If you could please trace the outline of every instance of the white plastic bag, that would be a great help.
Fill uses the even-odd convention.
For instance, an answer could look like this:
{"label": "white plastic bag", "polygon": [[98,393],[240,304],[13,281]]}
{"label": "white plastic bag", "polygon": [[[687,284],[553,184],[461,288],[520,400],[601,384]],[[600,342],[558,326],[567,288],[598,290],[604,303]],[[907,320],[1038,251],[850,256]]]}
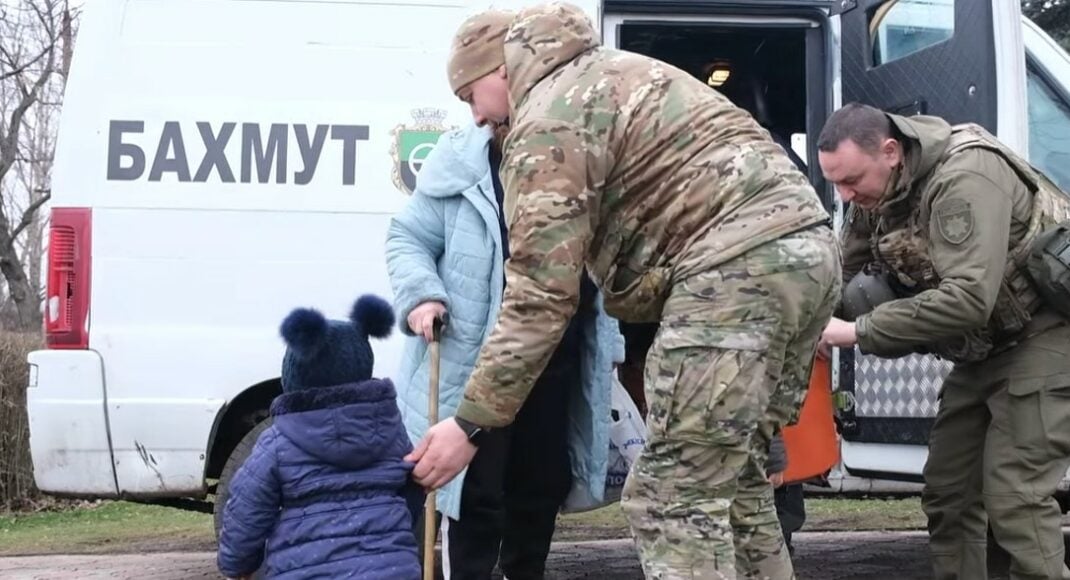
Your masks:
{"label": "white plastic bag", "polygon": [[594,501],[590,494],[581,489],[573,488],[561,509],[562,513],[577,513],[601,508],[619,501],[624,484],[631,466],[638,457],[646,442],[646,427],[636,405],[614,373],[612,381],[611,412],[609,431],[609,446],[604,496],[601,502]]}
{"label": "white plastic bag", "polygon": [[637,407],[632,399],[618,379],[614,376],[612,395],[612,418],[610,428],[610,448],[604,500],[606,504],[619,501],[622,489],[630,469],[638,457],[646,443],[646,427]]}

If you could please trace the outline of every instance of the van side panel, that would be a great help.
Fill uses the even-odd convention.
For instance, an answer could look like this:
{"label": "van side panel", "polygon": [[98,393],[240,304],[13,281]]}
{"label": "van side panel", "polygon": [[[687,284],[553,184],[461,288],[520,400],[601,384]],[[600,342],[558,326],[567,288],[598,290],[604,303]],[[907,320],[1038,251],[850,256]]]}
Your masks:
{"label": "van side panel", "polygon": [[[284,348],[277,327],[293,307],[315,307],[331,318],[345,319],[358,295],[370,292],[391,299],[383,248],[390,218],[409,200],[402,172],[419,170],[412,147],[425,151],[441,131],[469,121],[469,109],[449,92],[444,69],[451,33],[471,9],[465,3],[430,0],[408,3],[192,0],[180,3],[104,0],[88,6],[79,69],[73,71],[58,151],[54,193],[58,204],[93,207],[93,255],[89,345],[108,390],[98,389],[96,416],[84,411],[77,420],[103,423],[106,408],[114,454],[114,473],[105,470],[111,485],[86,488],[93,492],[134,496],[203,496],[205,467],[214,423],[225,405],[247,388],[278,377]],[[374,342],[377,376],[392,378],[399,364],[402,336],[396,331],[391,339]],[[34,411],[42,432],[56,435],[62,427],[53,416]],[[88,484],[83,471],[61,471],[74,488]]]}
{"label": "van side panel", "polygon": [[27,391],[27,408],[29,419],[30,445],[36,486],[43,492],[60,495],[99,497],[116,497],[118,492],[113,468],[104,400],[105,394],[101,357],[93,351],[55,350],[33,352],[29,357],[30,379]]}
{"label": "van side panel", "polygon": [[[449,91],[445,68],[452,33],[466,16],[491,4],[483,0],[388,0],[374,1],[98,0],[85,6],[57,144],[52,200],[56,205],[92,208],[93,228],[89,344],[79,376],[97,375],[93,382],[54,381],[66,363],[47,350],[32,354],[41,377],[29,412],[42,460],[39,481],[64,491],[136,497],[203,495],[212,428],[224,407],[247,388],[278,378],[283,349],[277,326],[292,307],[313,306],[332,318],[345,318],[357,296],[370,291],[391,299],[383,246],[390,217],[405,206],[420,162],[442,131],[471,121],[470,110]],[[388,341],[373,341],[378,377],[393,377],[399,364],[402,338],[397,331]],[[61,461],[66,450],[85,451],[93,463]],[[64,439],[72,422],[84,430],[83,444]],[[598,0],[578,1],[597,22]],[[496,4],[516,8],[528,3],[510,0]]]}
{"label": "van side panel", "polygon": [[[193,11],[166,3],[131,2],[121,36],[130,67],[119,74],[127,99],[107,104],[99,121],[108,123],[108,158],[98,158],[96,172],[124,167],[115,153],[145,152],[142,172],[101,174],[109,192],[99,217],[91,341],[105,359],[117,476],[122,492],[138,494],[202,494],[207,443],[217,412],[244,388],[278,376],[283,352],[277,324],[296,306],[316,307],[332,318],[345,318],[358,295],[369,291],[390,298],[383,246],[390,216],[408,199],[391,180],[397,127],[422,122],[412,111],[454,99],[445,92],[442,49],[448,46],[448,32],[438,29],[455,9],[438,5],[214,2]],[[391,376],[399,364],[400,336],[385,344],[376,342],[376,375]],[[131,131],[115,136],[115,121],[143,122],[143,132]],[[166,73],[147,84],[142,79],[154,69]],[[444,111],[431,120],[444,126]]]}
{"label": "van side panel", "polygon": [[[321,212],[227,212],[196,210],[109,210],[97,211],[95,268],[108,274],[99,277],[94,289],[92,344],[104,360],[109,384],[108,403],[118,478],[124,493],[199,494],[202,490],[206,446],[217,412],[244,388],[278,376],[284,348],[278,337],[278,324],[296,306],[313,306],[331,317],[345,319],[358,293],[371,292],[390,297],[382,250],[388,221],[383,215]],[[374,341],[377,375],[390,377],[399,364],[398,340],[385,343]],[[145,243],[131,244],[127,232],[145,232]]]}

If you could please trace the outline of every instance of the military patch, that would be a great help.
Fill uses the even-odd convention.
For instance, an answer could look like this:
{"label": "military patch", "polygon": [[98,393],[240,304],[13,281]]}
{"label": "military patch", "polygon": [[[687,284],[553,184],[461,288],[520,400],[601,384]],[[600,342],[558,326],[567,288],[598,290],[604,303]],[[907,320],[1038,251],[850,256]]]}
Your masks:
{"label": "military patch", "polygon": [[971,205],[967,202],[953,202],[945,205],[936,210],[938,228],[943,238],[950,244],[959,245],[968,239],[974,228],[974,220]]}
{"label": "military patch", "polygon": [[395,186],[405,194],[411,194],[415,188],[417,175],[423,162],[443,133],[451,129],[443,124],[448,113],[444,110],[433,108],[421,108],[410,111],[415,122],[414,126],[399,125],[392,132],[393,140],[390,154],[394,161],[392,179]]}

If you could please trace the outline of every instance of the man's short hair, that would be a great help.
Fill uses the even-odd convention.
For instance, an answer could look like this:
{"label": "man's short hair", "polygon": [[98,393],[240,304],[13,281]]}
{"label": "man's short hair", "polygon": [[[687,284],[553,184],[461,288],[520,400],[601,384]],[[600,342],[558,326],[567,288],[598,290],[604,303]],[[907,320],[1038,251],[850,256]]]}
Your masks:
{"label": "man's short hair", "polygon": [[882,142],[893,136],[891,122],[885,113],[874,107],[858,103],[850,103],[835,111],[828,119],[819,136],[817,147],[821,152],[835,152],[843,141],[851,140],[865,152],[873,154],[877,152]]}

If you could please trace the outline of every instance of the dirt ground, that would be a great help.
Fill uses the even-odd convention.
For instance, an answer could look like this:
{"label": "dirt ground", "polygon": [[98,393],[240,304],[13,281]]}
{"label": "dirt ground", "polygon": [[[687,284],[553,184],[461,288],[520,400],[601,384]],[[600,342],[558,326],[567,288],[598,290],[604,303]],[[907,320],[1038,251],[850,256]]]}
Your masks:
{"label": "dirt ground", "polygon": [[[925,532],[902,532],[811,532],[797,534],[795,560],[799,580],[930,580]],[[129,555],[34,556],[0,558],[0,578],[13,580],[106,579],[152,578],[162,580],[178,580],[220,578],[215,568],[215,554],[211,551],[178,553],[172,552]],[[549,561],[547,579],[554,580],[602,579],[609,580],[640,580],[642,576],[632,543],[627,539],[555,544]],[[990,580],[1006,580],[1006,562],[994,562]]]}

